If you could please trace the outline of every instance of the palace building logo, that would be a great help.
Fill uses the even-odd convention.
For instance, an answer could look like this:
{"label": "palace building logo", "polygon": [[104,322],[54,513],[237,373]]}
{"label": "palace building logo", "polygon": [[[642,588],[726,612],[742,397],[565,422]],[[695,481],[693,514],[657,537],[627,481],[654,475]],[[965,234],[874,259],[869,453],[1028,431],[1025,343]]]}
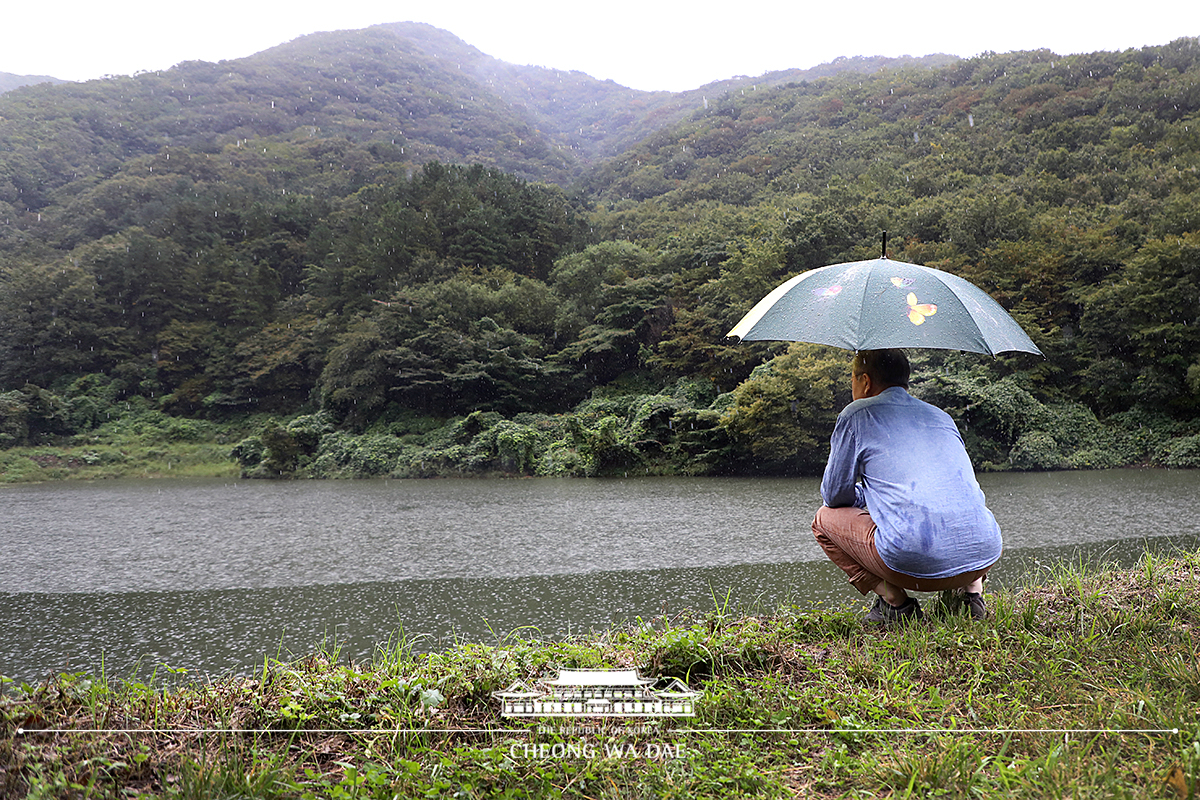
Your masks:
{"label": "palace building logo", "polygon": [[653,688],[658,681],[640,677],[636,669],[562,669],[555,679],[535,682],[534,687],[518,681],[506,689],[492,694],[502,702],[502,715],[510,717],[674,717],[694,716],[694,701],[699,694],[677,678],[671,678],[664,688]]}

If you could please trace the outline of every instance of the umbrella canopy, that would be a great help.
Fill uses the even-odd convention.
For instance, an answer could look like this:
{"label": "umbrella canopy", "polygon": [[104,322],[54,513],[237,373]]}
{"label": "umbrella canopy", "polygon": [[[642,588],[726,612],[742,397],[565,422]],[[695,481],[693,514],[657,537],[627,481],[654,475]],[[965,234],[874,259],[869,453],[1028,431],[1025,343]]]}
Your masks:
{"label": "umbrella canopy", "polygon": [[994,299],[968,281],[941,270],[885,258],[831,265],[806,272],[787,281],[763,298],[727,335],[744,340],[781,340],[824,344],[855,351],[892,348],[925,348],[961,350],[992,355],[1014,351],[1042,354],[1021,327]]}

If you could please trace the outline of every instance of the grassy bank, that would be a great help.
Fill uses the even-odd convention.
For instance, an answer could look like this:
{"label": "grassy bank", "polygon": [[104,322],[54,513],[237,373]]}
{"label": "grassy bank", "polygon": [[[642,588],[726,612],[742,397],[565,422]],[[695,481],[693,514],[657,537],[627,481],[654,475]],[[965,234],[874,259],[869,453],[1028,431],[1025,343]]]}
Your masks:
{"label": "grassy bank", "polygon": [[[863,609],[783,608],[770,616],[733,616],[720,608],[560,642],[533,641],[514,633],[490,645],[464,644],[444,652],[418,655],[403,638],[380,647],[371,664],[347,664],[334,650],[287,663],[267,661],[256,675],[169,686],[157,675],[118,680],[81,674],[60,676],[36,686],[9,686],[0,706],[0,795],[7,797],[610,797],[785,796],[1190,797],[1200,786],[1200,641],[1200,552],[1167,557],[1147,555],[1133,568],[1073,565],[1048,568],[1034,585],[989,595],[994,618],[978,623],[951,612],[901,630],[869,631],[859,622]],[[678,676],[700,692],[695,717],[630,721],[573,719],[524,721],[501,716],[492,691],[554,675],[559,667],[637,666],[646,677]]]}
{"label": "grassy bank", "polygon": [[170,416],[152,407],[148,401],[140,398],[112,408],[110,418],[82,432],[73,435],[45,436],[41,442],[0,448],[0,483],[20,483],[74,479],[89,480],[120,478],[204,477],[237,477],[241,471],[229,455],[233,444],[262,421],[254,416],[224,424]]}
{"label": "grassy bank", "polygon": [[229,458],[230,445],[215,443],[172,444],[169,448],[149,444],[23,447],[0,452],[0,483],[24,483],[65,480],[98,480],[120,478],[158,478],[239,477],[241,471]]}

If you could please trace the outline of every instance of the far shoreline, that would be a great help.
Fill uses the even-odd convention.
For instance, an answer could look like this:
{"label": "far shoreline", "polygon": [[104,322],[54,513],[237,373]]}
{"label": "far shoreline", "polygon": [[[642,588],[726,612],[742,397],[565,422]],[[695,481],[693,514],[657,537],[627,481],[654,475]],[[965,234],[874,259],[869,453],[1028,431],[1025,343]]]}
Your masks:
{"label": "far shoreline", "polygon": [[[381,474],[366,476],[343,474],[316,476],[300,474],[274,476],[248,475],[229,454],[231,445],[204,443],[183,445],[166,452],[161,448],[101,448],[78,445],[15,447],[0,451],[0,485],[126,479],[153,480],[184,478],[214,478],[244,480],[308,481],[432,479],[507,480],[535,478],[584,478],[675,477],[698,478],[721,477],[754,478],[819,478],[820,474],[793,474],[777,473],[756,475],[730,474],[691,475],[660,470],[641,473],[633,469],[589,476],[575,475],[537,475],[496,470],[418,475]],[[1193,469],[1188,467],[1174,467],[1142,462],[1092,469],[989,469],[976,467],[977,474],[1036,474],[1128,470],[1154,470],[1173,471]]]}

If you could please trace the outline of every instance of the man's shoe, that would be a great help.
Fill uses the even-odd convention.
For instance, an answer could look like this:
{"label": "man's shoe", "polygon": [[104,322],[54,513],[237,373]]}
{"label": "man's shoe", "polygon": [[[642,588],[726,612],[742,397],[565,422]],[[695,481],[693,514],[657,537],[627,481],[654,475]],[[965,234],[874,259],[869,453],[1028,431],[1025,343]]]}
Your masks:
{"label": "man's shoe", "polygon": [[881,597],[877,597],[876,601],[864,620],[867,624],[886,626],[923,619],[923,614],[919,602],[914,598],[910,597],[899,607],[893,607]]}
{"label": "man's shoe", "polygon": [[972,620],[984,620],[987,616],[987,606],[981,593],[965,592],[961,592],[961,601],[966,607]]}
{"label": "man's shoe", "polygon": [[987,606],[982,593],[965,592],[963,588],[956,588],[942,591],[937,605],[935,609],[935,614],[944,617],[966,615],[975,620],[983,620],[987,618],[988,612]]}

